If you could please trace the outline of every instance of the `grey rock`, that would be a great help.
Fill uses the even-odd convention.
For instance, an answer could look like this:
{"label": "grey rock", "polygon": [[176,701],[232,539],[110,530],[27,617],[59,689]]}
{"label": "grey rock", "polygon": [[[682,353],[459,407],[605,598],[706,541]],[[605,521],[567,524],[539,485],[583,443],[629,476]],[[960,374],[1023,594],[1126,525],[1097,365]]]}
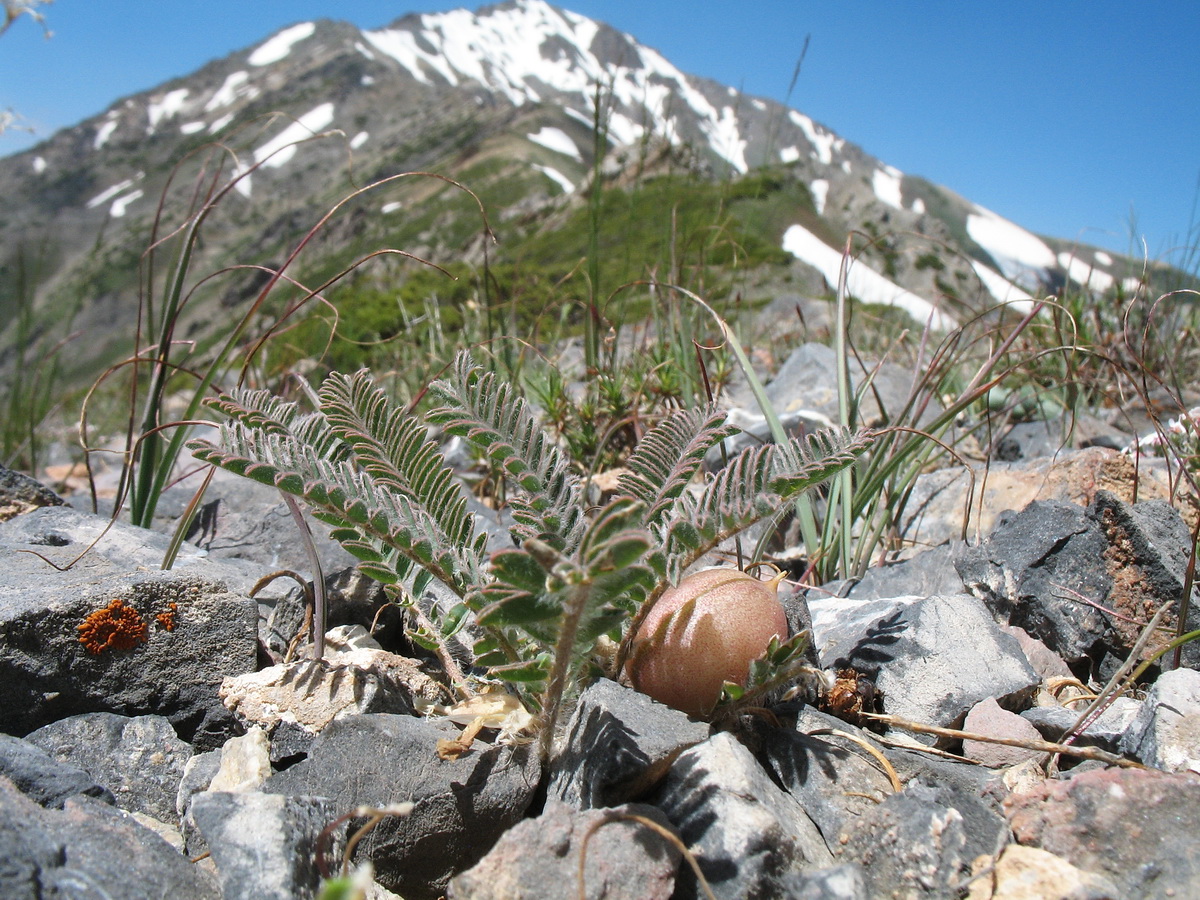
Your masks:
{"label": "grey rock", "polygon": [[1017,639],[1026,657],[1037,674],[1044,679],[1057,678],[1072,678],[1073,674],[1060,655],[1051,650],[1041,641],[1028,634],[1022,627],[1010,625],[1002,625],[1001,630]]}
{"label": "grey rock", "polygon": [[[767,398],[780,416],[805,409],[836,422],[838,413],[836,355],[832,347],[825,344],[806,343],[793,350],[766,388]],[[871,376],[872,388],[864,393],[860,420],[864,425],[894,420],[905,407],[914,384],[914,372],[889,363],[877,368],[872,364],[862,364],[852,361],[849,366],[850,383],[854,391]],[[934,413],[931,408],[921,420]]]}
{"label": "grey rock", "polygon": [[0,895],[7,900],[42,900],[46,898],[104,898],[108,900],[143,900],[150,895],[178,900],[221,900],[219,888],[159,836],[138,823],[131,815],[90,797],[76,796],[66,800],[61,810],[42,808],[19,792],[7,779],[0,777]]}
{"label": "grey rock", "polygon": [[991,455],[994,460],[1015,461],[1054,456],[1068,448],[1083,448],[1093,446],[1121,449],[1129,444],[1129,437],[1114,427],[1090,415],[1081,414],[1073,416],[1059,416],[1047,419],[1013,424],[994,444]]}
{"label": "grey rock", "polygon": [[932,782],[948,785],[968,794],[984,795],[997,783],[997,775],[994,771],[977,765],[950,760],[919,750],[910,750],[878,744],[878,736],[811,707],[806,706],[796,715],[795,728],[799,734],[819,735],[823,741],[855,754],[863,753],[859,745],[829,732],[838,730],[874,744],[882,751],[895,770],[902,785],[919,778]]}
{"label": "grey rock", "polygon": [[294,797],[257,793],[204,792],[195,796],[189,809],[216,865],[224,900],[307,900],[316,896],[321,881],[317,861],[318,848],[331,860],[339,859],[340,846],[333,845],[317,848],[321,833],[338,815],[331,800],[317,797]]}
{"label": "grey rock", "polygon": [[29,476],[0,465],[0,522],[41,507],[65,505],[65,501],[49,488]]}
{"label": "grey rock", "polygon": [[895,611],[870,623],[849,651],[834,657],[827,651],[821,656],[825,666],[851,666],[872,678],[883,695],[884,711],[905,719],[940,726],[956,726],[974,703],[989,697],[1016,704],[1027,698],[1039,682],[1015,638],[1000,631],[981,602],[968,595],[909,598],[909,602],[873,601]]}
{"label": "grey rock", "polygon": [[893,791],[889,780],[877,764],[858,747],[852,749],[803,733],[772,729],[767,731],[758,757],[775,782],[791,794],[818,828],[828,847],[834,851],[839,845],[839,838],[848,824]]}
{"label": "grey rock", "polygon": [[1189,774],[1172,774],[1150,769],[1104,768],[1085,771],[1065,781],[1047,781],[1026,792],[1006,799],[1004,806],[1014,835],[1019,844],[1037,847],[1059,856],[1084,871],[1102,875],[1118,887],[1118,896],[1158,900],[1200,896],[1200,856],[1195,851],[1195,835],[1200,832],[1200,778]]}
{"label": "grey rock", "polygon": [[[867,635],[874,635],[883,643],[889,633],[895,633],[897,623],[909,607],[922,601],[926,595],[904,595],[885,598],[861,598],[817,595],[815,591],[809,591],[808,606],[811,612],[814,643],[819,653],[822,667],[830,668],[840,660],[848,660]],[[877,662],[885,662],[889,657],[881,653]]]}
{"label": "grey rock", "polygon": [[[653,801],[666,814],[696,858],[716,898],[783,896],[783,881],[788,874],[829,866],[833,861],[819,830],[795,799],[774,783],[746,748],[728,733],[721,733],[686,751],[677,759]],[[680,868],[678,897],[700,896],[696,880],[688,868]]]}
{"label": "grey rock", "polygon": [[[675,845],[639,822],[624,817],[636,815],[651,820],[669,830],[671,825],[662,811],[654,807],[637,804],[581,811],[551,800],[539,817],[521,822],[507,832],[478,864],[450,881],[446,900],[575,900],[581,896],[594,900],[670,900],[681,855]],[[586,855],[581,892],[579,882],[579,860],[586,841]]]}
{"label": "grey rock", "polygon": [[[772,442],[773,438],[770,426],[765,417],[756,409],[735,408],[728,411],[726,418],[727,423],[740,429],[738,433],[715,445],[708,450],[704,459],[704,467],[710,471],[720,470],[726,461],[746,449]],[[826,415],[813,411],[799,410],[779,414],[780,423],[788,437],[798,437],[832,425],[832,421]]]}
{"label": "grey rock", "polygon": [[[218,469],[205,493],[204,504],[188,535],[188,540],[216,559],[251,561],[263,572],[288,569],[312,575],[309,560],[288,507],[282,500],[277,489]],[[306,516],[323,569],[328,574],[355,565],[355,559],[329,536],[330,527]],[[164,491],[157,510],[155,529],[171,534],[199,485],[188,482]]]}
{"label": "grey rock", "polygon": [[[168,717],[180,736],[204,749],[217,745],[236,728],[232,715],[220,704],[216,691],[223,677],[253,670],[256,663],[256,610],[253,601],[227,588],[232,571],[187,550],[169,573],[157,569],[168,538],[130,526],[114,525],[104,534],[108,521],[63,507],[47,507],[0,524],[0,561],[7,575],[0,587],[0,676],[6,687],[6,701],[0,708],[0,730],[19,735],[59,719],[84,712],[105,711],[126,715],[157,714]],[[93,654],[81,643],[79,626],[118,599],[146,624],[145,641],[125,650],[112,648]],[[172,613],[173,629],[167,631],[155,617]],[[69,568],[65,568],[97,539],[99,543]],[[30,551],[37,552],[59,566],[59,570]]]}
{"label": "grey rock", "polygon": [[815,871],[800,873],[788,873],[784,881],[786,892],[785,896],[791,900],[870,900],[867,876],[862,866],[855,863],[844,863]]}
{"label": "grey rock", "polygon": [[193,755],[187,762],[177,790],[176,801],[176,812],[178,817],[182,819],[193,796],[207,789],[221,767],[221,750],[217,749]]}
{"label": "grey rock", "polygon": [[925,550],[907,558],[873,566],[859,579],[853,583],[835,582],[812,591],[814,596],[837,596],[858,600],[881,599],[910,595],[954,594],[962,592],[964,587],[955,565],[955,560],[966,546],[961,542],[953,542]]}
{"label": "grey rock", "polygon": [[859,817],[848,830],[842,858],[859,863],[865,872],[872,897],[896,896],[959,899],[973,874],[972,865],[979,856],[996,856],[1008,839],[1007,823],[992,805],[977,796],[918,778]]}
{"label": "grey rock", "polygon": [[115,800],[111,791],[96,782],[89,772],[76,765],[58,760],[43,749],[27,741],[6,735],[0,735],[0,776],[6,777],[27,797],[44,807],[60,809],[67,798],[83,794],[115,805]]}
{"label": "grey rock", "polygon": [[681,712],[654,701],[644,694],[602,678],[584,690],[568,725],[566,744],[550,763],[547,796],[579,809],[614,806],[642,796],[661,779],[682,751],[709,738],[710,730],[706,724],[694,721]]}
{"label": "grey rock", "polygon": [[1146,764],[1172,772],[1189,772],[1200,775],[1200,672],[1193,669],[1177,669],[1162,674],[1155,683],[1120,743],[1121,748]]}
{"label": "grey rock", "polygon": [[191,746],[179,739],[169,722],[161,716],[143,716],[131,718],[108,713],[90,713],[75,716],[52,723],[29,734],[26,739],[58,760],[79,766],[112,792],[119,807],[128,811],[144,813],[163,822],[176,821],[176,797],[186,764],[193,752]]}
{"label": "grey rock", "polygon": [[291,796],[328,796],[340,815],[364,804],[378,807],[397,802],[415,802],[411,816],[386,818],[359,843],[355,858],[373,860],[378,883],[410,900],[439,897],[451,877],[477,863],[504,831],[521,820],[539,782],[540,768],[532,745],[505,746],[477,743],[474,749],[455,760],[440,760],[435,752],[438,739],[456,738],[460,730],[445,720],[426,720],[401,715],[371,714],[333,721],[313,742],[307,759],[268,779],[263,791]]}
{"label": "grey rock", "polygon": [[[1117,697],[1105,710],[1074,738],[1073,743],[1082,746],[1092,746],[1112,752],[1121,752],[1120,744],[1143,706],[1143,702],[1129,697]],[[1074,726],[1085,708],[1083,703],[1073,708],[1058,706],[1034,707],[1022,712],[1021,716],[1032,724],[1044,739],[1059,742],[1068,730]]]}

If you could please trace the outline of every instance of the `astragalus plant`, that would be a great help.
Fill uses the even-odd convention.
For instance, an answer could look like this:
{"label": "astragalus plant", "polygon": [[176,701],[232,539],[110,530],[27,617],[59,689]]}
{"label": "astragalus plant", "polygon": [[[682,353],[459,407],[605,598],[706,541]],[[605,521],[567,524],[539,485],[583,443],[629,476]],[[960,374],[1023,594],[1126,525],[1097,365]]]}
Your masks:
{"label": "astragalus plant", "polygon": [[[563,697],[594,673],[617,675],[639,626],[659,597],[701,558],[742,529],[787,513],[788,501],[852,464],[869,445],[872,436],[839,429],[743,451],[716,475],[700,474],[705,450],[733,433],[713,408],[674,411],[649,430],[632,454],[614,496],[597,509],[588,509],[583,483],[562,450],[540,427],[525,400],[508,384],[463,353],[458,356],[447,378],[430,386],[436,406],[422,420],[404,411],[364,372],[330,375],[318,391],[319,409],[307,411],[261,391],[239,390],[209,402],[227,417],[216,443],[196,439],[188,445],[197,458],[298,496],[397,602],[412,610],[412,639],[439,655],[456,690],[465,698],[496,680],[507,682],[536,717],[545,754]],[[486,535],[477,528],[463,489],[427,432],[432,423],[475,444],[504,476],[514,547],[488,552]],[[743,702],[800,671],[805,635],[772,642],[745,685],[732,685],[725,703]],[[472,666],[460,669],[447,650],[447,640],[472,619],[478,631]],[[445,610],[416,603],[435,578],[451,590],[458,601]]]}

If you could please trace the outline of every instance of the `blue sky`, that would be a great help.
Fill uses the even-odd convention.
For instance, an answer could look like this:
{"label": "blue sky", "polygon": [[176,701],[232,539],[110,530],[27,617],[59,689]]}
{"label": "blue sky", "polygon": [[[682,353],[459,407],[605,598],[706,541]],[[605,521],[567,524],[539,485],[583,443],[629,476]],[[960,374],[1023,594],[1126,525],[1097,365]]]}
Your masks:
{"label": "blue sky", "polygon": [[[711,0],[567,0],[558,4],[618,27],[658,50],[681,70],[784,101],[893,166],[939,183],[1037,233],[1082,240],[1126,253],[1131,247],[1131,217],[1152,258],[1170,258],[1173,248],[1200,241],[1195,214],[1200,168],[1200,3],[1195,0],[1069,0],[990,3],[930,0],[918,3],[776,0],[739,3]],[[44,9],[54,37],[47,41],[33,21],[19,21],[0,41],[0,109],[15,108],[42,136],[105,110],[116,98],[147,89],[240,48],[253,45],[286,24],[317,18],[347,19],[362,27],[380,27],[411,11],[431,13],[474,3],[400,0],[205,0],[204,4],[173,0],[59,0]],[[39,138],[13,132],[0,137],[0,155],[23,150]],[[807,35],[811,43],[790,99],[787,90]]]}

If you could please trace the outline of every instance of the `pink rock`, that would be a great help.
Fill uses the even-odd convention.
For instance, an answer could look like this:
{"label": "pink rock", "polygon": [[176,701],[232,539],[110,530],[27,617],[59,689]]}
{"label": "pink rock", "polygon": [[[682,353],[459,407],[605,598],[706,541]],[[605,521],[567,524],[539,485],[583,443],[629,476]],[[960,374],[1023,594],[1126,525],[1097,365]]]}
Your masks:
{"label": "pink rock", "polygon": [[[967,714],[964,726],[966,731],[991,737],[1025,740],[1042,740],[1041,736],[1034,726],[1017,714],[1002,709],[992,697],[976,704]],[[1015,765],[1037,756],[1042,752],[1008,745],[964,739],[964,755],[987,766],[996,768]]]}

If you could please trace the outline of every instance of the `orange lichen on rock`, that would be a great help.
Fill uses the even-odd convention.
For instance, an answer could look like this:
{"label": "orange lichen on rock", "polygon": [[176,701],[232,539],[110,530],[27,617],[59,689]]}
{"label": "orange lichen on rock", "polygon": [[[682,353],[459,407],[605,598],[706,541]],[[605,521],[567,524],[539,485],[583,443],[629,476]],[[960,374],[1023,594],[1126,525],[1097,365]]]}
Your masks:
{"label": "orange lichen on rock", "polygon": [[147,640],[147,625],[136,610],[126,605],[123,600],[116,598],[111,601],[107,607],[93,611],[78,628],[81,642],[89,653],[97,655],[107,649],[128,650]]}
{"label": "orange lichen on rock", "polygon": [[174,630],[175,626],[175,618],[178,607],[175,602],[169,602],[167,611],[157,614],[155,618],[159,626],[165,631],[170,632]]}

